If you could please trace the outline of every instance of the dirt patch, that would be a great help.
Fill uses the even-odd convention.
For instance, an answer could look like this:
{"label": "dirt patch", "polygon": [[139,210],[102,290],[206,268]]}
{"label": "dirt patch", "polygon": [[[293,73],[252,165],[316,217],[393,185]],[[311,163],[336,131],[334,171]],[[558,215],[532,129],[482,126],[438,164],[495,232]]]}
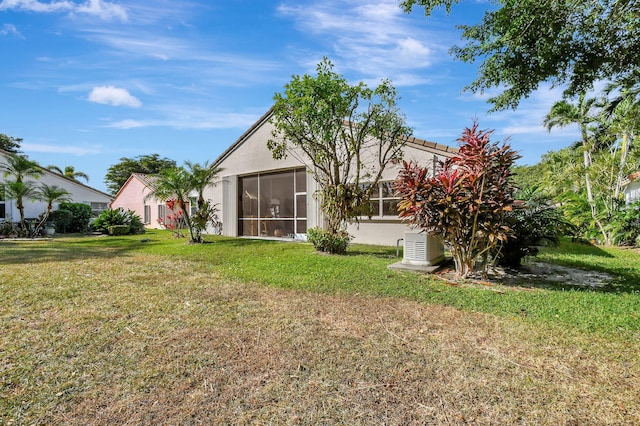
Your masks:
{"label": "dirt patch", "polygon": [[[466,282],[475,283],[503,284],[508,286],[535,287],[590,288],[595,289],[606,287],[615,277],[606,273],[535,261],[524,264],[518,268],[504,268],[500,267],[492,268],[487,277],[477,277],[471,278]],[[442,278],[454,282],[460,282],[452,268],[445,268],[437,273]]]}
{"label": "dirt patch", "polygon": [[593,288],[601,288],[606,286],[610,281],[614,279],[614,276],[603,272],[593,271],[540,262],[530,262],[517,269],[503,269],[496,273],[497,278],[501,278],[510,284],[516,284],[524,282],[545,282],[551,285],[556,285]]}

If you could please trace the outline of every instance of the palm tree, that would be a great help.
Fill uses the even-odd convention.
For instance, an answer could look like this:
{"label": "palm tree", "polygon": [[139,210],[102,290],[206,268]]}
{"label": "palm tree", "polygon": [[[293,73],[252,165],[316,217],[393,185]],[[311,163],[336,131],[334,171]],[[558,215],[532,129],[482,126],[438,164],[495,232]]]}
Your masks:
{"label": "palm tree", "polygon": [[177,205],[181,210],[190,234],[190,242],[201,242],[201,237],[195,233],[192,221],[187,206],[189,202],[189,196],[195,190],[194,185],[194,181],[190,173],[183,167],[174,167],[163,170],[155,176],[156,178],[151,184],[151,191],[144,199],[154,198],[165,201],[175,199]]}
{"label": "palm tree", "polygon": [[43,183],[38,187],[36,188],[35,195],[37,199],[47,202],[46,218],[49,216],[53,208],[53,203],[58,202],[68,202],[72,201],[70,193],[65,189],[55,185],[48,185]]}
{"label": "palm tree", "polygon": [[603,109],[603,117],[611,125],[611,130],[617,137],[621,138],[620,145],[621,154],[614,195],[615,199],[619,198],[623,181],[625,177],[625,171],[629,152],[632,144],[638,136],[640,132],[640,88],[638,85],[629,87],[619,84],[613,84],[608,86],[604,91],[608,94],[619,89],[619,94],[608,102]]}
{"label": "palm tree", "polygon": [[78,178],[83,178],[86,182],[90,181],[88,175],[82,172],[76,172],[74,166],[65,166],[64,171],[57,166],[53,165],[48,165],[46,168],[49,170],[56,172],[66,177],[75,181],[78,181]]}
{"label": "palm tree", "polygon": [[47,208],[41,221],[34,231],[34,236],[45,222],[46,223],[50,215],[53,208],[53,203],[58,202],[68,202],[72,201],[71,194],[66,189],[53,185],[42,184],[34,190],[34,198],[47,202]]}
{"label": "palm tree", "polygon": [[189,161],[184,163],[188,168],[192,178],[194,191],[198,193],[197,204],[197,210],[192,217],[192,221],[195,229],[196,239],[202,243],[202,233],[207,227],[208,223],[212,223],[216,221],[215,216],[215,207],[205,200],[204,196],[204,192],[207,187],[216,185],[214,181],[222,169],[212,164],[210,165],[207,160],[202,166],[198,163],[193,163]]}
{"label": "palm tree", "polygon": [[580,142],[583,152],[584,177],[587,196],[587,200],[591,210],[591,215],[598,227],[604,238],[607,244],[610,240],[602,222],[598,217],[597,212],[597,205],[594,198],[590,173],[590,169],[592,165],[592,155],[595,148],[594,138],[589,136],[590,128],[590,124],[597,122],[599,117],[595,110],[598,105],[598,101],[594,98],[586,99],[586,93],[581,93],[576,104],[572,104],[565,100],[559,101],[554,104],[544,120],[544,124],[549,131],[554,127],[563,127],[573,124],[578,124],[582,138]]}
{"label": "palm tree", "polygon": [[6,198],[11,198],[16,200],[16,206],[19,211],[22,230],[26,235],[27,229],[24,214],[24,200],[34,194],[34,185],[30,182],[23,182],[26,177],[36,178],[40,177],[42,173],[40,166],[35,162],[30,160],[25,156],[12,154],[6,157],[6,164],[0,164],[0,171],[2,171],[5,178],[11,176],[16,179],[12,181],[8,181],[4,183],[4,192]]}
{"label": "palm tree", "polygon": [[24,213],[24,200],[33,197],[35,194],[35,187],[33,183],[20,181],[16,179],[17,180],[6,181],[3,185],[5,197],[17,200],[16,201],[16,207],[18,208],[20,216],[20,222],[22,230],[25,235],[27,234],[27,228]]}
{"label": "palm tree", "polygon": [[42,174],[41,167],[36,162],[29,160],[27,157],[20,155],[13,154],[6,157],[7,164],[0,164],[0,171],[4,171],[4,177],[13,176],[15,177],[16,182],[22,182],[26,177],[39,178]]}
{"label": "palm tree", "polygon": [[213,165],[209,165],[208,160],[202,165],[188,161],[184,162],[193,179],[193,186],[198,195],[197,204],[198,209],[201,209],[204,205],[205,201],[204,196],[204,190],[209,186],[214,186],[215,184],[213,181],[222,170],[222,169]]}

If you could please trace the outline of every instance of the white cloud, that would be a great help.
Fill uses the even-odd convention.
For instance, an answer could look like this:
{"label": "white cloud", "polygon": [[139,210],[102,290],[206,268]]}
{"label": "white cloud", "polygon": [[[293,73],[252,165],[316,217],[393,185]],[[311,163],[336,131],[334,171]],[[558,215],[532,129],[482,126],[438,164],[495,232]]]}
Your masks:
{"label": "white cloud", "polygon": [[79,4],[65,0],[53,1],[46,3],[35,0],[3,0],[0,4],[0,10],[15,10],[31,12],[46,13],[67,12],[71,14],[75,14],[95,16],[103,20],[109,21],[115,19],[125,22],[128,17],[125,8],[119,5],[101,0],[89,0]]}
{"label": "white cloud", "polygon": [[254,124],[259,115],[243,113],[225,113],[213,112],[202,109],[187,107],[182,107],[174,105],[167,109],[157,109],[161,118],[152,118],[140,120],[127,119],[111,123],[105,126],[109,128],[128,129],[146,127],[168,127],[178,129],[244,129]]}
{"label": "white cloud", "polygon": [[19,38],[24,38],[22,35],[13,24],[4,24],[0,29],[0,35],[2,36],[13,35]]}
{"label": "white cloud", "polygon": [[74,10],[75,13],[82,14],[86,14],[96,16],[106,21],[116,19],[126,23],[128,17],[125,9],[121,6],[112,3],[104,2],[101,0],[90,0],[78,6]]}
{"label": "white cloud", "polygon": [[148,125],[147,123],[140,121],[130,119],[126,119],[111,124],[104,127],[106,127],[124,129],[138,128],[143,127],[147,127]]}
{"label": "white cloud", "polygon": [[374,3],[367,1],[355,1],[348,3],[331,0],[325,1],[303,6],[291,5],[281,5],[277,10],[284,16],[292,18],[301,31],[313,34],[324,40],[335,53],[330,55],[341,73],[347,68],[374,79],[390,78],[396,86],[401,86],[397,82],[399,76],[403,76],[404,85],[424,84],[425,78],[405,78],[410,75],[417,74],[430,67],[437,61],[448,59],[447,51],[449,43],[445,36],[431,34],[424,26],[419,26],[407,15],[403,13],[396,0],[380,0]]}
{"label": "white cloud", "polygon": [[48,153],[65,154],[78,155],[78,156],[90,154],[97,154],[102,152],[101,148],[97,146],[84,146],[80,147],[67,145],[52,145],[42,144],[22,143],[21,147],[26,153],[37,152]]}
{"label": "white cloud", "polygon": [[42,3],[37,0],[4,0],[0,5],[0,10],[13,10],[11,9],[35,12],[51,13],[61,11],[69,11],[73,9],[74,5],[71,1],[55,1],[47,3]]}
{"label": "white cloud", "polygon": [[142,102],[138,99],[130,94],[126,89],[121,88],[117,88],[113,86],[100,86],[98,87],[94,87],[89,95],[88,100],[92,102],[117,106],[127,106],[135,108],[138,108],[142,106]]}

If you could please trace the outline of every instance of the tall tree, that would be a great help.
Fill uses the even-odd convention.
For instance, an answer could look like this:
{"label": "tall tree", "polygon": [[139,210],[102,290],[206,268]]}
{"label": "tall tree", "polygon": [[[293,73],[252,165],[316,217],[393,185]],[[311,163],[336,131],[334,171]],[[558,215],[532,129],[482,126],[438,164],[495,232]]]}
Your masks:
{"label": "tall tree", "polygon": [[90,177],[85,173],[80,171],[76,172],[74,166],[65,166],[64,170],[57,166],[53,165],[47,165],[46,169],[56,172],[70,179],[77,181],[81,178],[88,182]]}
{"label": "tall tree", "polygon": [[165,158],[160,158],[159,154],[153,154],[149,155],[141,155],[133,158],[121,157],[119,163],[110,166],[106,173],[104,181],[108,190],[111,194],[115,194],[133,173],[152,174],[156,174],[160,172],[164,169],[172,168],[176,167],[176,161]]}
{"label": "tall tree", "polygon": [[614,194],[615,200],[620,197],[623,182],[627,174],[627,162],[632,145],[634,145],[640,135],[640,81],[638,83],[629,87],[623,83],[613,84],[609,85],[606,89],[606,93],[611,94],[617,91],[617,95],[613,97],[610,101],[606,103],[603,109],[603,118],[610,126],[610,131],[619,138],[619,142],[620,158]]}
{"label": "tall tree", "polygon": [[281,159],[291,154],[306,164],[320,186],[321,207],[328,232],[335,236],[344,233],[347,222],[367,213],[368,201],[388,163],[401,158],[402,148],[411,132],[397,106],[398,96],[392,84],[387,79],[374,89],[370,89],[363,83],[352,85],[343,77],[333,71],[333,64],[326,58],[317,66],[317,75],[294,76],[281,93],[275,95],[273,123],[275,127],[268,145],[275,159]]}
{"label": "tall tree", "polygon": [[598,206],[594,196],[591,175],[593,173],[592,168],[595,145],[595,138],[590,134],[590,125],[597,122],[599,119],[597,108],[598,104],[596,98],[591,98],[587,99],[585,93],[581,93],[578,97],[577,103],[573,104],[565,100],[556,102],[544,119],[544,123],[549,131],[554,127],[563,127],[569,125],[576,124],[579,126],[581,137],[581,146],[583,153],[583,158],[585,189],[587,196],[587,201],[590,207],[592,217],[606,242],[609,242],[605,228],[605,225],[598,214]]}
{"label": "tall tree", "polygon": [[20,143],[22,142],[22,138],[16,138],[0,133],[0,149],[10,153],[17,154],[21,154],[20,147]]}
{"label": "tall tree", "polygon": [[[575,96],[592,88],[594,82],[600,80],[638,80],[637,75],[640,65],[640,4],[634,0],[524,0],[520,1],[496,0],[496,6],[485,12],[480,24],[459,26],[466,44],[452,47],[451,52],[456,58],[466,62],[481,61],[477,79],[468,85],[467,89],[476,92],[495,87],[503,89],[502,93],[489,99],[496,109],[514,108],[543,82],[550,82],[555,85],[567,84],[566,96]],[[407,12],[417,5],[424,7],[425,13],[430,15],[436,7],[444,6],[448,13],[458,0],[405,0],[400,3]]]}

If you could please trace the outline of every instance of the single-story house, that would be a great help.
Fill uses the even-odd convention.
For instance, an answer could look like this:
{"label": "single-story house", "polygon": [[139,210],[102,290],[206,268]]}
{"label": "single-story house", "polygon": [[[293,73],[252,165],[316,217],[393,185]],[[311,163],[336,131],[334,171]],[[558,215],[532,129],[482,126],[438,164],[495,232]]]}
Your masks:
{"label": "single-story house", "polygon": [[[122,208],[124,210],[131,210],[140,217],[146,228],[157,229],[162,229],[166,226],[175,222],[171,217],[176,213],[171,208],[171,203],[166,200],[159,200],[154,197],[148,197],[152,190],[154,177],[146,174],[138,173],[133,173],[118,191],[110,205],[112,209]],[[195,200],[194,196],[191,205],[196,206]]]}
{"label": "single-story house", "polygon": [[[274,112],[270,110],[224,151],[213,165],[222,169],[220,183],[207,189],[204,197],[219,203],[223,235],[277,238],[296,238],[303,239],[307,229],[322,225],[322,215],[319,202],[313,195],[319,188],[312,175],[306,172],[311,166],[303,161],[303,157],[289,155],[286,159],[274,160],[266,142],[272,137],[273,125],[270,121]],[[355,237],[353,242],[380,245],[395,245],[409,227],[398,218],[396,211],[397,198],[392,188],[392,183],[397,177],[401,164],[387,166],[372,201],[378,204],[378,212],[370,218],[366,217],[348,227],[347,231]],[[413,161],[423,165],[435,165],[437,161],[454,155],[458,149],[412,137],[407,142],[402,155],[406,161]]]}
{"label": "single-story house", "polygon": [[[38,179],[28,178],[24,180],[49,185],[54,185],[66,189],[70,194],[72,202],[90,205],[94,216],[98,216],[101,211],[108,209],[110,203],[112,199],[110,195],[75,180],[66,177],[56,172],[40,167],[42,174]],[[4,220],[11,221],[18,221],[20,216],[15,200],[7,199],[0,186],[0,221]],[[25,218],[34,219],[47,210],[47,202],[28,199],[24,201],[24,210]],[[0,149],[0,164],[7,164],[7,158],[12,154]],[[0,172],[0,185],[10,177],[5,178],[3,172]],[[58,203],[54,203],[53,208],[58,209]]]}

